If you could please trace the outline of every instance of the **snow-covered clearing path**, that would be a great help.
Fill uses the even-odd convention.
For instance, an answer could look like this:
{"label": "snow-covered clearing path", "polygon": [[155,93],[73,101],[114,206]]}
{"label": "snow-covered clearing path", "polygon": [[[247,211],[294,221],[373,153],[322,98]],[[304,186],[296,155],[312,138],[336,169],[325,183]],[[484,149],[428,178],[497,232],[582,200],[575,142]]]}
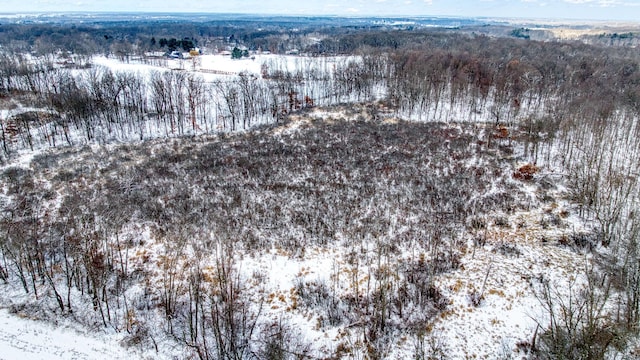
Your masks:
{"label": "snow-covered clearing path", "polygon": [[43,322],[20,318],[16,315],[11,314],[5,309],[0,309],[0,360],[29,360],[44,359],[48,360],[63,359],[140,359],[141,355],[130,353],[120,346],[115,338],[103,335],[94,337],[79,332],[74,329],[54,326]]}

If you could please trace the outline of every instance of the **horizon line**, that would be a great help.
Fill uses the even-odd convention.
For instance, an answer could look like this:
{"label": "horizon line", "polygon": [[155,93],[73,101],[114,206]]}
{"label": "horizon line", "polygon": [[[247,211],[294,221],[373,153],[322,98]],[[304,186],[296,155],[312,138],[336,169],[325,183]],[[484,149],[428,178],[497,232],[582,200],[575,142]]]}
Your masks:
{"label": "horizon line", "polygon": [[577,23],[630,24],[640,24],[640,19],[636,20],[626,19],[565,18],[555,17],[483,16],[453,15],[434,15],[424,14],[420,15],[376,14],[333,14],[329,13],[323,14],[291,13],[266,13],[232,12],[192,11],[182,11],[126,10],[112,11],[114,10],[93,10],[89,11],[75,10],[62,10],[58,11],[0,11],[0,17],[14,15],[47,15],[84,14],[88,15],[95,14],[148,14],[177,16],[182,15],[213,15],[236,16],[274,17],[305,18],[326,18],[367,19],[424,19],[426,18],[449,19],[486,20],[503,21],[523,21],[562,22]]}

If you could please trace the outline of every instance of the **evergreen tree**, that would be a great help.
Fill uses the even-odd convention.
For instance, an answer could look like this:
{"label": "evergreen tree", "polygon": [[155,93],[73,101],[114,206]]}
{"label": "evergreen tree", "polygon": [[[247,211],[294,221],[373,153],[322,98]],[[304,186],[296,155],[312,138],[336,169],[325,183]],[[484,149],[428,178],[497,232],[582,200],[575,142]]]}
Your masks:
{"label": "evergreen tree", "polygon": [[234,47],[233,51],[232,49],[232,55],[231,53],[232,59],[238,59],[242,58],[243,54],[242,49],[241,51],[238,47]]}

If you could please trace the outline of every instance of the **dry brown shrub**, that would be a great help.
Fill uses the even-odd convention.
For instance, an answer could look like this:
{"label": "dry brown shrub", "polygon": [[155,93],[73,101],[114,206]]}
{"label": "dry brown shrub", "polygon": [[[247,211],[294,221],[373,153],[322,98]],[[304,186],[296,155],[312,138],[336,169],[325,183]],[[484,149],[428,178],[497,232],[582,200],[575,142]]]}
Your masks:
{"label": "dry brown shrub", "polygon": [[498,126],[500,127],[497,127],[495,133],[494,132],[494,137],[500,139],[505,139],[509,137],[509,131],[506,127],[502,126]]}
{"label": "dry brown shrub", "polygon": [[538,167],[532,164],[525,164],[517,169],[513,174],[513,177],[518,180],[532,180],[534,175],[535,174],[539,171]]}

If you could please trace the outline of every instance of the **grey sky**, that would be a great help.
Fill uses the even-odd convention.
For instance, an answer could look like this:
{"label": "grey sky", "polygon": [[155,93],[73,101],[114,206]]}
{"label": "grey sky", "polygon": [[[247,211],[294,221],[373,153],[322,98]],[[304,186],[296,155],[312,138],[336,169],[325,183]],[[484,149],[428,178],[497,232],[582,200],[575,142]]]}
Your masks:
{"label": "grey sky", "polygon": [[201,12],[306,15],[341,15],[348,16],[367,15],[390,16],[396,15],[401,16],[413,15],[418,16],[469,16],[535,18],[613,20],[640,21],[640,0],[463,0],[459,1],[439,0],[331,0],[324,1],[310,0],[238,0],[218,1],[196,0],[20,0],[0,0],[2,12],[28,12],[101,11],[190,12]]}

